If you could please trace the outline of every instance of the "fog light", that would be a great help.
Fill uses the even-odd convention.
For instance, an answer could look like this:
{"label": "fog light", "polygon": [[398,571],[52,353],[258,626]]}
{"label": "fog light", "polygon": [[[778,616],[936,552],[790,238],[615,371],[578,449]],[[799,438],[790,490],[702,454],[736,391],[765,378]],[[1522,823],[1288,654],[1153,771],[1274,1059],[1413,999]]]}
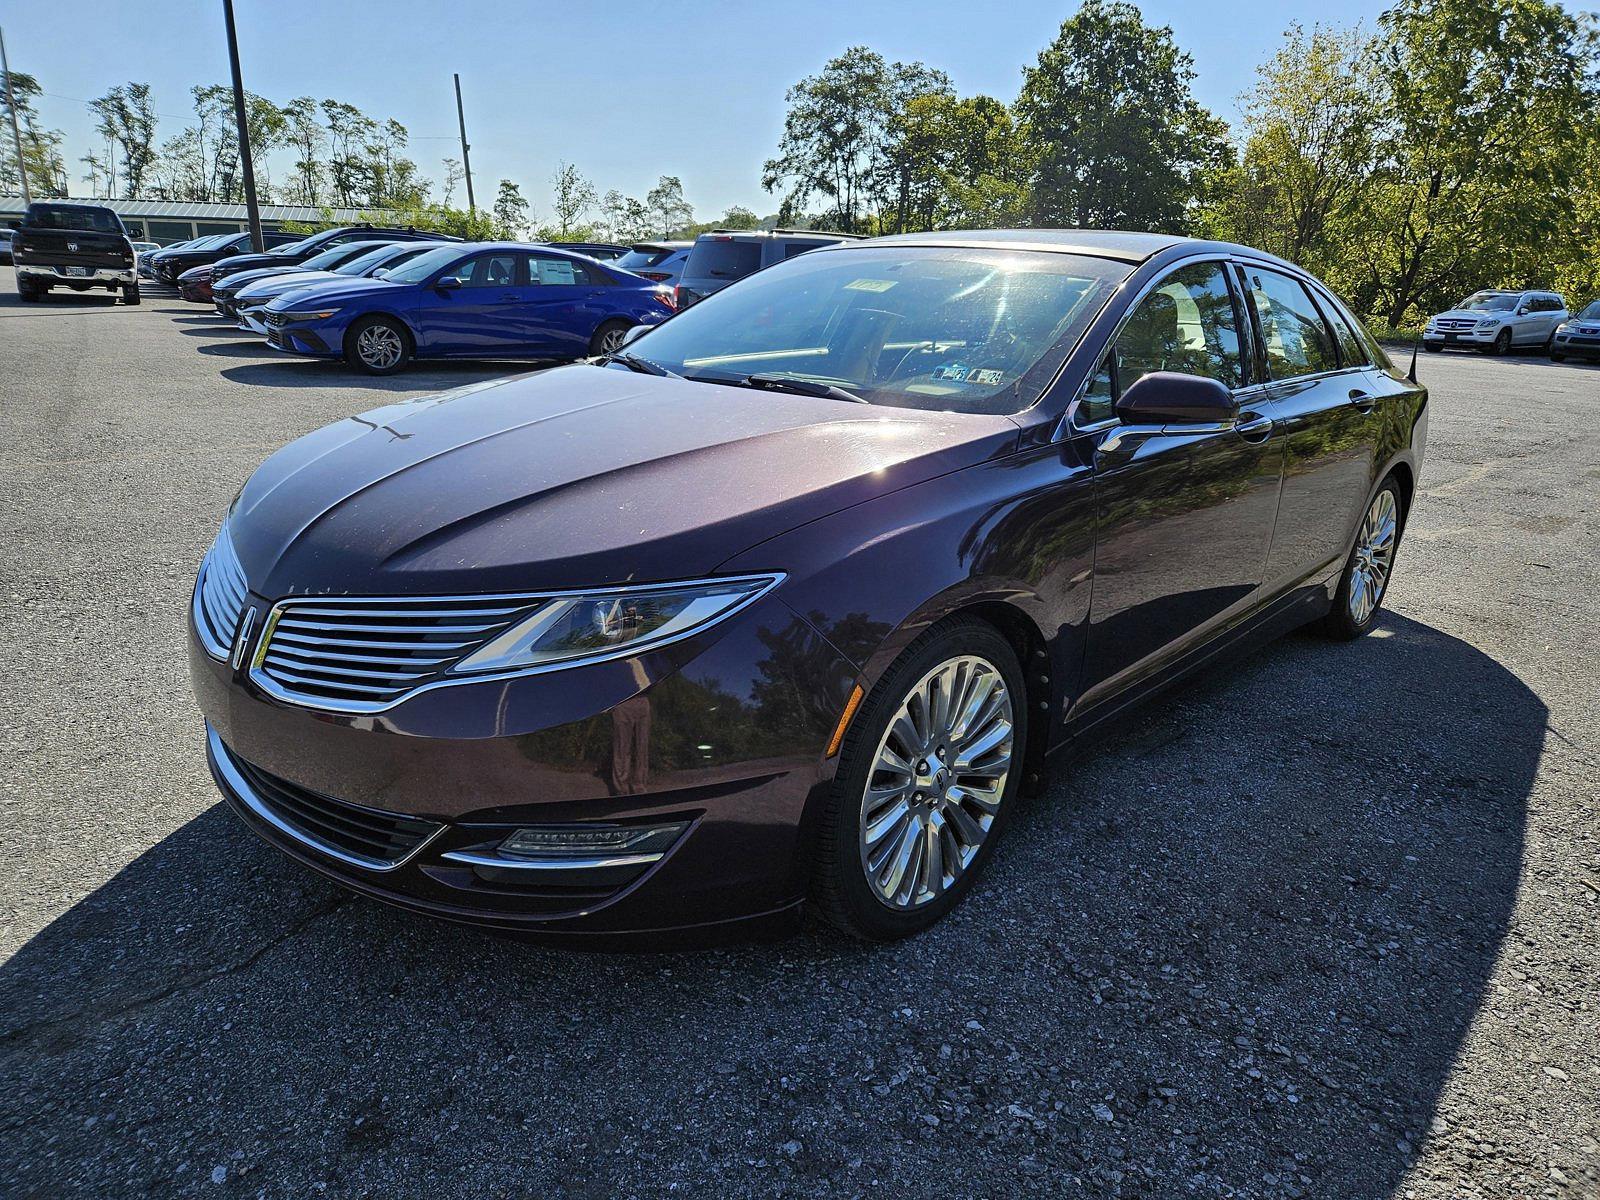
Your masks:
{"label": "fog light", "polygon": [[526,827],[515,831],[498,846],[498,853],[509,858],[526,859],[553,859],[614,854],[658,854],[666,850],[686,827],[687,821],[644,826],[598,825],[551,825]]}

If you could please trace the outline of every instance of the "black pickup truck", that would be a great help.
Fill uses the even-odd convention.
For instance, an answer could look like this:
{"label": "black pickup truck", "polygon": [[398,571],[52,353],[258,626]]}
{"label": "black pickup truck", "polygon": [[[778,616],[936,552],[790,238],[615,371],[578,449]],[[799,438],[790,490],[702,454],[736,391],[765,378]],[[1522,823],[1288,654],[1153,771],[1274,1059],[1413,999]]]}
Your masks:
{"label": "black pickup truck", "polygon": [[121,292],[127,304],[141,303],[134,248],[120,219],[109,207],[46,200],[28,205],[21,222],[13,222],[12,255],[19,295],[25,302],[39,299],[53,287],[67,287],[80,292],[95,288]]}

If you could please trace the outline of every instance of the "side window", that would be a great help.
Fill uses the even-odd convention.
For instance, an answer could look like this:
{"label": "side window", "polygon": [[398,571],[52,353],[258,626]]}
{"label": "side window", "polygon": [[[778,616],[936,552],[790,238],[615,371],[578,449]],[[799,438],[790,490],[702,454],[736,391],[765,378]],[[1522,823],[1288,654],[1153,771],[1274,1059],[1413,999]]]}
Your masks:
{"label": "side window", "polygon": [[1323,311],[1327,315],[1338,342],[1342,364],[1346,367],[1368,365],[1369,358],[1361,340],[1343,309],[1319,292],[1317,298]]}
{"label": "side window", "polygon": [[1273,271],[1251,266],[1245,273],[1259,319],[1270,379],[1281,380],[1335,369],[1337,362],[1328,332],[1307,291],[1298,281]]}
{"label": "side window", "polygon": [[792,258],[818,248],[818,243],[802,241],[797,241],[785,244],[783,256],[785,260]]}
{"label": "side window", "polygon": [[481,255],[458,267],[454,273],[461,278],[465,288],[490,287],[512,287],[516,281],[517,256],[508,252]]}
{"label": "side window", "polygon": [[1116,340],[1116,382],[1119,393],[1145,374],[1158,371],[1177,372],[1215,378],[1230,388],[1242,387],[1243,379],[1239,336],[1232,299],[1220,263],[1196,263],[1177,270],[1141,300]]}
{"label": "side window", "polygon": [[1115,416],[1114,407],[1115,399],[1111,360],[1109,355],[1089,383],[1080,402],[1077,412],[1077,420],[1080,425],[1087,425],[1110,419]]}
{"label": "side window", "polygon": [[529,276],[529,284],[537,286],[586,286],[601,283],[598,271],[589,269],[576,260],[552,255],[535,255],[527,256]]}

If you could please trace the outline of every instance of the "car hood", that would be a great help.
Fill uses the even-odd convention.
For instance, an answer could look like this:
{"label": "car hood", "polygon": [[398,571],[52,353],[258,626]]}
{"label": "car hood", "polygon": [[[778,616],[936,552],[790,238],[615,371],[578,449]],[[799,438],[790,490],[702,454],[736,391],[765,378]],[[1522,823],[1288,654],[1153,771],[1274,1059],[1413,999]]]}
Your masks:
{"label": "car hood", "polygon": [[710,574],[725,560],[789,529],[866,500],[1007,452],[1016,444],[1018,428],[1010,419],[879,407],[657,377],[579,364],[381,408],[318,430],[277,452],[247,482],[229,519],[234,545],[254,591],[273,599],[295,594],[450,594],[554,589],[688,578]]}
{"label": "car hood", "polygon": [[1478,320],[1507,318],[1513,315],[1512,310],[1480,310],[1452,309],[1435,315],[1432,320],[1451,319]]}
{"label": "car hood", "polygon": [[319,285],[314,281],[308,281],[309,286],[298,286],[281,294],[267,306],[273,310],[283,311],[300,302],[302,295],[315,297],[319,304],[325,303],[339,305],[367,300],[373,292],[386,290],[399,291],[404,286],[379,279],[360,277],[333,276],[338,282],[329,281]]}
{"label": "car hood", "polygon": [[[348,281],[350,277],[331,272],[296,269],[292,271],[263,273],[254,279],[247,279],[243,285],[235,288],[236,300],[262,302],[288,292],[314,288],[331,282]],[[230,277],[224,284],[232,284],[235,277]]]}
{"label": "car hood", "polygon": [[295,265],[301,258],[275,254],[250,252],[228,256],[217,260],[217,265],[227,273],[260,268]]}
{"label": "car hood", "polygon": [[259,267],[244,271],[236,272],[228,277],[219,284],[219,290],[236,291],[260,280],[277,277],[286,273],[306,275],[305,269],[299,265],[290,263],[274,267]]}

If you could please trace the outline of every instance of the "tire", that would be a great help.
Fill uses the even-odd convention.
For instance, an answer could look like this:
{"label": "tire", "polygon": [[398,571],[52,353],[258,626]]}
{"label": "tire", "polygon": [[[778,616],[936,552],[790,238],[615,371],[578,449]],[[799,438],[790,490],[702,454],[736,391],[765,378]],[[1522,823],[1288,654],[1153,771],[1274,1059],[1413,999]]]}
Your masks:
{"label": "tire", "polygon": [[18,297],[24,302],[37,302],[44,293],[44,289],[32,284],[18,283]]}
{"label": "tire", "polygon": [[621,348],[620,340],[634,324],[624,320],[612,319],[604,322],[597,328],[590,341],[589,352],[592,357],[613,352]]}
{"label": "tire", "polygon": [[136,306],[141,305],[141,295],[139,283],[129,284],[122,287],[122,297],[125,305]]}
{"label": "tire", "polygon": [[1565,361],[1566,357],[1564,354],[1552,351],[1549,355],[1550,362],[1560,363]]}
{"label": "tire", "polygon": [[1510,354],[1512,345],[1511,330],[1502,330],[1496,335],[1488,352],[1495,356],[1506,356]]}
{"label": "tire", "polygon": [[[822,914],[841,931],[866,940],[888,941],[913,935],[933,925],[965,897],[991,855],[1016,804],[1023,775],[1022,750],[1027,744],[1028,701],[1023,673],[1009,642],[986,621],[958,617],[932,627],[907,648],[873,689],[844,739],[839,767],[819,824],[812,893]],[[979,700],[980,712],[962,731],[962,702],[955,703],[954,740],[936,719],[920,733],[901,709],[918,696],[925,714],[944,695]],[[875,779],[883,793],[873,817],[880,830],[876,843],[866,843],[867,789]],[[882,766],[881,753],[908,758],[909,775]],[[962,741],[978,749],[965,772],[956,769]],[[911,740],[932,733],[921,745],[925,758],[910,759]],[[979,800],[983,779],[992,798]],[[928,887],[938,863],[938,887]],[[937,860],[923,857],[937,846]],[[901,859],[900,848],[918,851]],[[894,867],[908,860],[902,875]]]}
{"label": "tire", "polygon": [[[1403,495],[1398,481],[1391,474],[1374,495],[1356,533],[1331,610],[1323,619],[1322,628],[1326,635],[1337,640],[1350,640],[1363,636],[1374,626],[1391,578],[1397,550],[1403,532],[1406,513]],[[1388,530],[1386,539],[1379,539],[1386,525]]]}
{"label": "tire", "polygon": [[345,359],[350,366],[371,375],[390,375],[404,368],[411,356],[413,348],[409,334],[404,327],[390,318],[379,316],[369,316],[359,320],[352,325],[345,338]]}
{"label": "tire", "polygon": [[1440,344],[1432,344],[1424,342],[1423,345],[1424,350],[1430,353],[1439,353],[1445,348]]}

